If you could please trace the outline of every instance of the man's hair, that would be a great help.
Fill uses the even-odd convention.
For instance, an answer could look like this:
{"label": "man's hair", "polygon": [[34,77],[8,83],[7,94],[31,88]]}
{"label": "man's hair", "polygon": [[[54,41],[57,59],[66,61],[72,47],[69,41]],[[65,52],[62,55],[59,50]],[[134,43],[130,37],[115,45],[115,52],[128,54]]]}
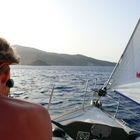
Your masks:
{"label": "man's hair", "polygon": [[19,58],[16,54],[14,50],[6,40],[2,38],[0,38],[0,63],[6,63],[10,64],[19,63]]}

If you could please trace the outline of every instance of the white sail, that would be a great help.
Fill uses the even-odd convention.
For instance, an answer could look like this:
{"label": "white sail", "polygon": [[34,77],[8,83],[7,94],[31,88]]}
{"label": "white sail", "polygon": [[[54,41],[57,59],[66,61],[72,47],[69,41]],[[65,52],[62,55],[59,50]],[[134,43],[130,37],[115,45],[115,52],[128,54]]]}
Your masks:
{"label": "white sail", "polygon": [[114,70],[107,83],[107,88],[113,90],[115,90],[121,93],[139,103],[140,103],[140,18],[129,41],[119,61]]}

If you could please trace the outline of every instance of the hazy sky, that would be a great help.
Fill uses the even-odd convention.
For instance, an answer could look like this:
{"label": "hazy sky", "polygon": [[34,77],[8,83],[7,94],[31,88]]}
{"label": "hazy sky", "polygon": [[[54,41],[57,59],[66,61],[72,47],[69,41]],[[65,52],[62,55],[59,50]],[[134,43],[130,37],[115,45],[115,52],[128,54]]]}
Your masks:
{"label": "hazy sky", "polygon": [[72,54],[81,54],[98,59],[112,61],[116,61],[118,60],[126,45],[140,16],[140,0],[0,0],[0,36],[5,38],[12,44],[17,44],[40,49],[49,52],[63,53]]}

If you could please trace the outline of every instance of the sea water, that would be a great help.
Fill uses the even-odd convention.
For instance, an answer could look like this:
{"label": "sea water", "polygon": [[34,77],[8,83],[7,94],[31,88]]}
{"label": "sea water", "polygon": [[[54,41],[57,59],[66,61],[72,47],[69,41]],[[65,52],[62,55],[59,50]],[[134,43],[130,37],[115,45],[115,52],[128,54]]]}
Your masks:
{"label": "sea water", "polygon": [[[20,99],[35,103],[40,104],[48,109],[49,99],[53,89],[53,95],[49,109],[49,114],[50,112],[51,117],[57,116],[62,114],[73,109],[78,108],[83,105],[83,100],[86,92],[86,97],[85,102],[89,102],[93,95],[93,88],[101,88],[106,81],[109,77],[114,67],[88,66],[23,66],[19,65],[17,66],[11,66],[11,76],[14,80],[15,84],[14,88],[11,89],[11,96],[14,98]],[[109,96],[103,98],[102,101],[103,107],[118,118],[123,119],[126,124],[132,128],[140,131],[140,106],[136,104],[122,96],[110,92],[111,99]],[[115,112],[118,106],[118,113]],[[118,101],[120,102],[119,106],[117,105]]]}

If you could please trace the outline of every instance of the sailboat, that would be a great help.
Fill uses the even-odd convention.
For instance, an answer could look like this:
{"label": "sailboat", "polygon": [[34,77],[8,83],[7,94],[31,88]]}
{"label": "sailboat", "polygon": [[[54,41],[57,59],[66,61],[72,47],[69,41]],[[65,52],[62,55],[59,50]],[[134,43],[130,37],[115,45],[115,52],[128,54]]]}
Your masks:
{"label": "sailboat", "polygon": [[[137,24],[123,53],[115,67],[112,73],[107,81],[101,89],[94,91],[98,96],[97,100],[93,99],[91,100],[91,104],[87,105],[84,105],[83,107],[67,113],[58,117],[52,119],[52,122],[54,126],[53,133],[54,138],[58,139],[79,140],[140,140],[140,132],[137,131],[127,126],[123,121],[116,118],[115,115],[113,117],[111,114],[104,110],[102,106],[101,101],[102,96],[107,96],[109,92],[114,92],[120,94],[133,101],[137,104],[139,105],[140,103],[140,47],[140,19],[139,19]],[[117,112],[119,110],[116,110],[116,114]]]}

